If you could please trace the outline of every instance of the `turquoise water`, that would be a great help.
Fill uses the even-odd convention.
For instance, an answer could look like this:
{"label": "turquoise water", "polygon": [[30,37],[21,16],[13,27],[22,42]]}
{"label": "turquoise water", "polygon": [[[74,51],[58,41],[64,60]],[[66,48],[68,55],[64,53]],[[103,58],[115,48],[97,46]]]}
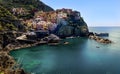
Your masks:
{"label": "turquoise water", "polygon": [[[19,63],[21,63],[23,68],[27,71],[29,72],[33,72],[37,74],[120,74],[120,28],[118,27],[97,27],[93,28],[88,28],[91,30],[89,31],[100,32],[107,32],[111,35],[108,38],[112,40],[114,42],[111,44],[101,44],[89,39],[85,38],[81,38],[69,39],[63,41],[68,41],[69,43],[68,45],[64,45],[64,44],[56,46],[52,46],[44,45],[35,47],[27,48],[11,52],[11,55],[15,57],[16,60],[20,59],[23,61]],[[96,46],[100,47],[101,48],[96,48]]]}

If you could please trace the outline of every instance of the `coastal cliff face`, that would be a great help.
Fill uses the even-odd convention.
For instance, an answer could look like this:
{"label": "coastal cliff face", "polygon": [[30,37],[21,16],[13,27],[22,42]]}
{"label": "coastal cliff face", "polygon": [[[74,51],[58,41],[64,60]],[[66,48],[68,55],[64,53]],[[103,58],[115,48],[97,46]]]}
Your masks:
{"label": "coastal cliff face", "polygon": [[74,19],[70,17],[72,20],[68,19],[67,19],[66,23],[68,24],[64,25],[64,23],[62,23],[58,24],[62,26],[56,31],[58,36],[63,37],[76,36],[74,37],[78,36],[85,37],[83,36],[88,36],[89,31],[88,28],[87,24],[86,24],[81,16],[79,19],[80,20],[74,20]]}

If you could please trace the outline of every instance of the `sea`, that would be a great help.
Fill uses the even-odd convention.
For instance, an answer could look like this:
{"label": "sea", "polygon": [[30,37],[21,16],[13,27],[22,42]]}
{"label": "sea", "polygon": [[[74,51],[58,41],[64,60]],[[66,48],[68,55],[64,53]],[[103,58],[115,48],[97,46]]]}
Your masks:
{"label": "sea", "polygon": [[86,38],[81,38],[83,37],[78,38],[68,39],[64,39],[63,42],[69,42],[69,44],[62,44],[55,46],[46,45],[42,45],[34,47],[26,48],[10,52],[10,55],[14,57],[15,59],[25,71],[30,73],[33,74],[120,74],[120,27],[89,27],[90,32],[103,33],[109,33],[109,37],[104,37],[112,40],[112,43],[110,44],[105,44],[99,43],[93,40]]}

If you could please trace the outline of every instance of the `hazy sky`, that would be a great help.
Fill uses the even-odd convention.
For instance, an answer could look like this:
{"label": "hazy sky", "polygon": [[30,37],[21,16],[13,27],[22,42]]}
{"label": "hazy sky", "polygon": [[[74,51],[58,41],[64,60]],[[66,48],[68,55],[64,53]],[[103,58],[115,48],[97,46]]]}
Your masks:
{"label": "hazy sky", "polygon": [[120,26],[120,0],[40,0],[42,1],[46,4],[50,6],[55,9],[67,8],[71,8],[71,9],[80,11],[82,16],[88,25],[89,26]]}

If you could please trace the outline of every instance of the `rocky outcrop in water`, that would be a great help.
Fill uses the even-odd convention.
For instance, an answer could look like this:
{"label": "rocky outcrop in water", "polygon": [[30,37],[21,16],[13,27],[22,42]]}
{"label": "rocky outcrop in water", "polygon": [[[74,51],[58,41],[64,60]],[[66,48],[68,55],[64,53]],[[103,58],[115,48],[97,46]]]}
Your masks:
{"label": "rocky outcrop in water", "polygon": [[42,39],[40,40],[45,41],[48,43],[58,43],[61,39],[57,36],[53,34],[48,35],[50,36],[45,37]]}
{"label": "rocky outcrop in water", "polygon": [[108,44],[112,43],[112,41],[108,39],[103,38],[96,35],[91,34],[90,36],[89,34],[89,38],[94,40],[100,43]]}

